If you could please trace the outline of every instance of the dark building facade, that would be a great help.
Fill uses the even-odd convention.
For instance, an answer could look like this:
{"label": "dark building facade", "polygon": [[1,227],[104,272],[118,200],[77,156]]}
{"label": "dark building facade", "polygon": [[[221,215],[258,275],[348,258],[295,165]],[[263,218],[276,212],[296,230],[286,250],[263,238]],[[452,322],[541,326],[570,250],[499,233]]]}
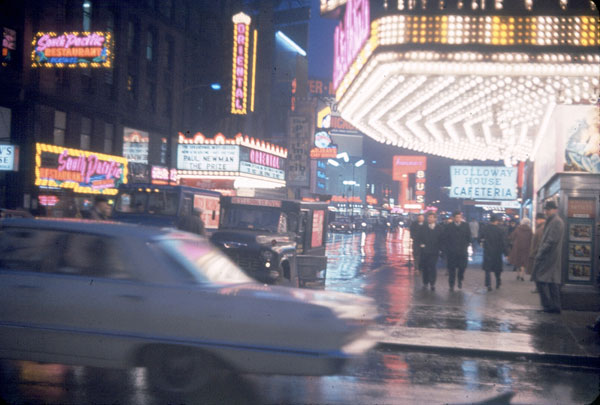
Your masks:
{"label": "dark building facade", "polygon": [[[4,31],[4,38],[12,37],[11,48],[3,52],[0,80],[0,110],[3,124],[0,142],[18,146],[20,151],[19,171],[0,172],[0,206],[37,209],[40,189],[35,186],[35,144],[40,143],[118,156],[131,152],[129,146],[124,151],[124,137],[138,134],[135,163],[173,167],[177,132],[190,125],[189,110],[198,106],[189,100],[189,88],[198,87],[214,79],[212,74],[219,71],[220,52],[218,46],[224,18],[230,18],[230,1],[215,6],[190,0],[101,1],[87,0],[5,0],[0,3],[0,25]],[[39,33],[55,33],[59,35],[75,32],[101,32],[111,36],[113,57],[110,67],[86,67],[92,65],[56,66],[33,66],[35,41]],[[139,167],[129,171],[129,175],[148,176]],[[207,111],[214,116],[220,105],[210,100],[213,111]]]}

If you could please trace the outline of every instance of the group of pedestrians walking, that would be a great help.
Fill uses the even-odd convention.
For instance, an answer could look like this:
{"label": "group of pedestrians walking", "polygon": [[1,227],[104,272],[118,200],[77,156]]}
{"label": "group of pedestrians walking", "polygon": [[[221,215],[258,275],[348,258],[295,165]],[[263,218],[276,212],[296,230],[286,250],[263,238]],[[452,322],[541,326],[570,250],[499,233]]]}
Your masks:
{"label": "group of pedestrians walking", "polygon": [[480,228],[477,221],[465,222],[461,212],[453,212],[450,223],[437,223],[437,216],[434,212],[418,215],[417,220],[411,224],[410,229],[415,267],[422,273],[423,289],[435,290],[437,275],[437,263],[440,256],[445,256],[448,272],[449,291],[454,291],[455,286],[462,288],[466,268],[468,264],[468,249],[471,244],[474,250],[477,243],[483,247],[483,262],[482,267],[485,272],[485,287],[492,292],[492,273],[495,279],[495,288],[499,289],[502,284],[503,256],[507,257],[508,262],[517,269],[517,280],[525,281],[526,275],[530,275],[530,280],[537,284],[534,292],[539,292],[542,307],[541,311],[552,313],[560,313],[561,258],[564,229],[564,222],[557,214],[558,208],[555,202],[549,201],[544,204],[544,213],[537,214],[535,218],[535,233],[533,233],[530,220],[526,218],[508,234],[501,224],[501,216],[491,215],[489,223]]}

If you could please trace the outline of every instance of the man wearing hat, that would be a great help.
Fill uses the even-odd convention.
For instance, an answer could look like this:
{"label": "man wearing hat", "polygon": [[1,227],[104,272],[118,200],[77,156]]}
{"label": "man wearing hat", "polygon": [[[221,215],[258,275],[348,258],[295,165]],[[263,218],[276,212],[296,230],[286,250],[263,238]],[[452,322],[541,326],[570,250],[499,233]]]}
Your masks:
{"label": "man wearing hat", "polygon": [[496,283],[496,289],[499,289],[501,284],[501,273],[503,269],[503,262],[502,255],[506,253],[508,247],[506,234],[499,225],[500,219],[498,215],[493,214],[490,218],[490,223],[482,230],[480,238],[480,243],[483,247],[483,269],[485,272],[485,284],[489,292],[492,291],[491,280],[491,273],[495,273]]}
{"label": "man wearing hat", "polygon": [[[529,280],[534,281],[533,274],[533,270],[535,258],[543,235],[544,227],[546,220],[544,213],[537,213],[535,219],[535,232],[531,242],[530,250],[526,272],[526,273],[531,276]],[[534,290],[530,291],[533,293],[538,293],[537,285]]]}
{"label": "man wearing hat", "polygon": [[549,313],[561,313],[560,291],[562,264],[562,255],[564,231],[564,221],[557,215],[558,207],[554,201],[547,201],[544,206],[544,211],[546,218],[543,235],[537,252],[534,261],[533,274],[532,278],[536,283],[541,298],[542,311]]}

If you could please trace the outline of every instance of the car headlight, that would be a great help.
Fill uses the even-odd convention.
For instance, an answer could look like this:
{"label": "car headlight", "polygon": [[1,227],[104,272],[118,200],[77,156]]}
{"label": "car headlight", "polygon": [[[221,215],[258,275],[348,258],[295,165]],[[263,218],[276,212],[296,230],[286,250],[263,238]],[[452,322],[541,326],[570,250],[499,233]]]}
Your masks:
{"label": "car headlight", "polygon": [[387,225],[388,227],[392,225],[391,224],[390,222],[387,222]]}
{"label": "car headlight", "polygon": [[361,225],[361,226],[366,227],[367,225],[364,221]]}

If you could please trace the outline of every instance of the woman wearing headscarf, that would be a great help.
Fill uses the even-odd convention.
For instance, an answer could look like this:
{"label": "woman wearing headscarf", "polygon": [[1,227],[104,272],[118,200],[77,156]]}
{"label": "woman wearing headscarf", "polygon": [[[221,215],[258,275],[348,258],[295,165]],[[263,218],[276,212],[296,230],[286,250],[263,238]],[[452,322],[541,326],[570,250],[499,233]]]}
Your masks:
{"label": "woman wearing headscarf", "polygon": [[528,262],[530,252],[531,242],[533,234],[531,228],[531,221],[527,218],[523,218],[520,224],[508,237],[512,247],[508,258],[509,262],[518,269],[517,280],[524,281],[525,272]]}

